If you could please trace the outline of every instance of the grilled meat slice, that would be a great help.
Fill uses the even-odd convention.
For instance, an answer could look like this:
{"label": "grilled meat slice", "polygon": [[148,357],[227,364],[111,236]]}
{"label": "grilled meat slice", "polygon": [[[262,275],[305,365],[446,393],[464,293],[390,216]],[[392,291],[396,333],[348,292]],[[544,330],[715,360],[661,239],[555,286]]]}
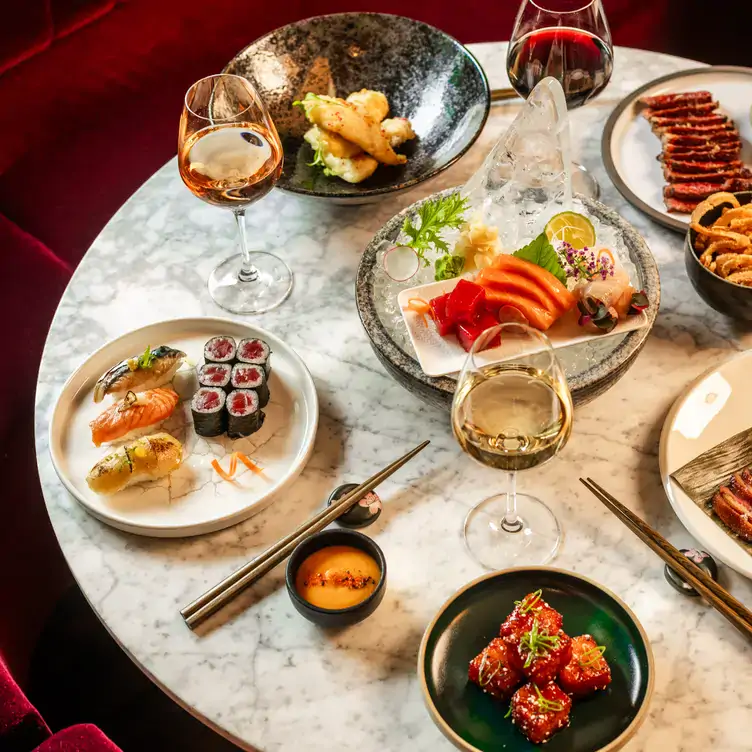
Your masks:
{"label": "grilled meat slice", "polygon": [[738,170],[742,169],[742,163],[740,160],[728,161],[709,161],[695,160],[663,159],[664,170],[667,168],[676,173],[690,174],[711,173],[728,170]]}
{"label": "grilled meat slice", "polygon": [[702,91],[678,93],[663,95],[643,97],[639,100],[639,104],[656,110],[669,109],[674,109],[680,106],[705,104],[714,101],[711,92],[702,90]]}
{"label": "grilled meat slice", "polygon": [[734,475],[731,480],[730,487],[733,493],[737,496],[749,503],[752,504],[752,473],[750,473],[749,469],[745,469],[741,472]]}
{"label": "grilled meat slice", "polygon": [[690,214],[699,205],[700,200],[693,201],[685,200],[681,200],[667,197],[663,199],[666,207],[669,212],[684,213]]}
{"label": "grilled meat slice", "polygon": [[668,126],[677,125],[687,125],[704,126],[717,125],[729,122],[728,116],[718,113],[713,113],[709,115],[691,116],[677,118],[654,116],[650,121],[652,127],[654,131]]}
{"label": "grilled meat slice", "polygon": [[752,180],[744,178],[730,178],[721,183],[702,182],[682,183],[674,183],[664,187],[664,198],[675,198],[687,201],[699,201],[708,197],[714,193],[721,192],[733,192],[745,190],[750,190],[752,187]]}
{"label": "grilled meat slice", "polygon": [[738,497],[727,486],[721,486],[713,498],[713,509],[720,519],[739,536],[745,540],[752,540],[752,504]]}
{"label": "grilled meat slice", "polygon": [[703,126],[697,126],[689,124],[678,124],[664,127],[659,129],[653,128],[653,131],[659,135],[667,134],[671,134],[695,136],[705,136],[710,138],[717,134],[727,132],[732,132],[738,135],[738,131],[736,127],[733,123],[724,123],[720,124]]}
{"label": "grilled meat slice", "polygon": [[660,137],[664,146],[683,146],[687,147],[704,146],[710,144],[722,144],[727,148],[741,148],[741,143],[738,132],[734,131],[723,131],[705,135],[664,134]]}
{"label": "grilled meat slice", "polygon": [[665,180],[670,183],[706,182],[709,183],[720,183],[733,178],[747,178],[752,177],[752,172],[744,168],[718,169],[709,172],[689,173],[685,173],[674,170],[667,165],[664,165],[663,172]]}
{"label": "grilled meat slice", "polygon": [[663,153],[658,157],[659,161],[675,160],[699,162],[732,162],[739,161],[741,145],[727,148],[723,145],[711,144],[701,147],[671,146],[664,147]]}
{"label": "grilled meat slice", "polygon": [[682,118],[691,116],[711,115],[718,106],[718,101],[711,101],[711,102],[700,104],[692,104],[682,105],[675,108],[658,110],[650,108],[642,111],[642,116],[649,120],[656,116],[674,118]]}

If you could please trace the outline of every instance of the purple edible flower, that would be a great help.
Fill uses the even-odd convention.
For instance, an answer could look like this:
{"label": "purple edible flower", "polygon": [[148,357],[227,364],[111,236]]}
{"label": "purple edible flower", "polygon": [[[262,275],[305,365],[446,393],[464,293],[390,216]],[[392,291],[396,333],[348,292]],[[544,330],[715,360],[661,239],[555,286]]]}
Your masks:
{"label": "purple edible flower", "polygon": [[557,249],[562,265],[567,276],[576,280],[583,279],[590,280],[599,275],[604,280],[614,275],[614,265],[610,258],[607,254],[601,254],[598,258],[593,250],[586,247],[580,250],[576,249],[568,242],[562,241]]}

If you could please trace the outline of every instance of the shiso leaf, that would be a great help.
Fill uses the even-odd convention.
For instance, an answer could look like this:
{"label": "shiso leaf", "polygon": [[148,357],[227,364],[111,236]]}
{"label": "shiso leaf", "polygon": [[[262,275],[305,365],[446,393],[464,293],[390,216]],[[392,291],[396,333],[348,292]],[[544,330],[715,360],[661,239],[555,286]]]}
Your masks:
{"label": "shiso leaf", "polygon": [[517,257],[535,264],[545,269],[555,276],[562,284],[567,285],[567,277],[561,265],[558,255],[548,239],[544,231],[530,243],[512,254]]}

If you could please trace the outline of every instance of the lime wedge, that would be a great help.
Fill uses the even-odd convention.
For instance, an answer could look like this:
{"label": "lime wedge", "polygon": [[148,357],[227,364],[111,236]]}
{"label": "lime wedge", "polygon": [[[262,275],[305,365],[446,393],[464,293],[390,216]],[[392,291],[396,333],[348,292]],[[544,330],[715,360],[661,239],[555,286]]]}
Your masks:
{"label": "lime wedge", "polygon": [[545,232],[550,242],[566,242],[579,251],[586,247],[593,247],[596,241],[596,233],[593,225],[587,217],[575,212],[567,211],[555,215],[548,223],[545,228]]}

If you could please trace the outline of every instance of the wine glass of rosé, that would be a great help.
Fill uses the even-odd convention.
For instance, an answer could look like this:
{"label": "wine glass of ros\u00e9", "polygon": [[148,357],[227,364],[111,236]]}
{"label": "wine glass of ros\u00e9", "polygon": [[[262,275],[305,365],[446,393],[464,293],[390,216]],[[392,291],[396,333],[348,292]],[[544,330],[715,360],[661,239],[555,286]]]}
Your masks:
{"label": "wine glass of ros\u00e9", "polygon": [[551,560],[558,549],[562,533],[557,518],[544,502],[533,496],[516,492],[516,472],[541,465],[554,457],[566,444],[572,429],[573,404],[564,373],[545,334],[524,324],[509,322],[489,329],[478,338],[469,352],[458,380],[451,411],[453,431],[464,452],[485,466],[503,470],[506,474],[506,491],[480,501],[467,515],[464,525],[464,537],[468,550],[475,560],[490,571],[521,565],[542,565]]}
{"label": "wine glass of ros\u00e9", "polygon": [[245,226],[245,210],[248,205],[263,198],[273,187],[281,174],[283,163],[283,150],[277,131],[264,103],[251,82],[238,75],[220,74],[206,77],[193,84],[186,93],[179,127],[178,160],[180,174],[187,187],[198,197],[210,204],[231,210],[237,225],[241,253],[227,259],[214,269],[207,282],[210,295],[219,306],[234,313],[251,314],[267,311],[281,304],[291,292],[293,279],[291,270],[283,260],[273,254],[248,250]]}
{"label": "wine glass of ros\u00e9", "polygon": [[[598,95],[608,84],[613,70],[613,42],[601,0],[523,0],[517,15],[508,50],[507,70],[511,84],[521,97],[526,98],[542,79],[552,75],[562,84],[568,109],[574,109],[584,105]],[[583,166],[573,162],[574,190],[597,199],[601,190],[593,175]]]}

